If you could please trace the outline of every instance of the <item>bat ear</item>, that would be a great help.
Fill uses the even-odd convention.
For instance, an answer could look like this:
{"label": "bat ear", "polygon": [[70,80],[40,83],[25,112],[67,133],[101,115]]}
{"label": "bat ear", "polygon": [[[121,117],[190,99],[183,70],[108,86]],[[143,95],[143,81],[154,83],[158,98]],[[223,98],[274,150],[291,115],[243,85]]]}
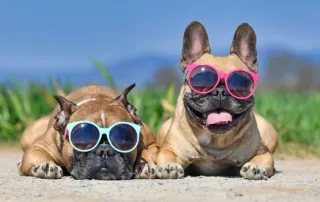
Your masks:
{"label": "bat ear", "polygon": [[129,103],[127,97],[130,91],[134,88],[136,84],[135,83],[131,85],[123,90],[123,92],[116,98],[112,101],[115,102],[120,103],[128,112],[131,116],[134,122],[138,124],[139,123],[140,125],[141,121],[141,117],[140,116],[136,114],[136,110],[137,111],[134,106]]}
{"label": "bat ear", "polygon": [[232,44],[230,52],[230,54],[234,54],[238,56],[241,60],[242,62],[246,64],[251,71],[256,72],[258,71],[257,53],[256,46],[256,36],[254,31],[252,27],[247,23],[244,23],[240,24],[235,33]]}
{"label": "bat ear", "polygon": [[78,106],[74,103],[73,102],[68,100],[62,96],[58,95],[54,95],[54,97],[57,101],[60,107],[61,111],[57,113],[57,114],[55,117],[56,121],[54,125],[55,130],[56,130],[62,134],[64,133],[65,126],[66,126],[69,120],[71,115],[78,109]]}
{"label": "bat ear", "polygon": [[197,60],[205,53],[210,53],[211,49],[210,48],[208,36],[206,30],[202,24],[200,22],[194,21],[188,25],[184,33],[183,44],[182,53],[180,61],[180,67],[183,72],[184,72],[187,66]]}

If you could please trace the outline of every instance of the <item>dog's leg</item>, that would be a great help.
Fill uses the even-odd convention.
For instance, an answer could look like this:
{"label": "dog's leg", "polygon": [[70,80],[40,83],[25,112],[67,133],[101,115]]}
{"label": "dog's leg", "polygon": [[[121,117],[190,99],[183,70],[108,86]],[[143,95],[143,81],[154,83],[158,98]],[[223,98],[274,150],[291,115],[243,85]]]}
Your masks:
{"label": "dog's leg", "polygon": [[63,172],[62,168],[55,163],[53,158],[43,149],[38,147],[32,147],[26,151],[23,156],[22,161],[20,165],[19,171],[20,175],[28,176],[32,176],[40,178],[51,179],[58,179],[62,178],[63,174]]}
{"label": "dog's leg", "polygon": [[240,175],[246,179],[251,180],[262,180],[262,179],[266,180],[273,175],[274,161],[274,160],[271,153],[270,152],[266,152],[266,153],[259,155],[254,156],[253,158],[242,167],[240,171]]}
{"label": "dog's leg", "polygon": [[139,161],[139,162],[135,169],[135,179],[155,179],[156,177],[157,166],[156,165],[156,158],[159,151],[157,146],[154,144],[153,144],[146,149],[143,149],[141,153],[141,158],[137,160]]}
{"label": "dog's leg", "polygon": [[164,149],[159,152],[157,159],[157,163],[156,163],[158,167],[157,173],[157,177],[160,179],[176,179],[183,178],[184,176],[184,168],[188,166],[190,164],[180,160],[171,150],[167,149]]}
{"label": "dog's leg", "polygon": [[25,129],[21,137],[20,141],[20,145],[22,150],[25,151],[41,136],[46,132],[50,117],[51,116],[47,116],[43,117],[33,123],[28,127]]}

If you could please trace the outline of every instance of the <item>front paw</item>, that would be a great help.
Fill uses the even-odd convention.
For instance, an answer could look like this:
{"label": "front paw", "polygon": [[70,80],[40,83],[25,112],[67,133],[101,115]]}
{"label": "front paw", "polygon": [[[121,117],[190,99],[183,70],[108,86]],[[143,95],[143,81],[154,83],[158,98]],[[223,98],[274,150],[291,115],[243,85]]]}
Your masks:
{"label": "front paw", "polygon": [[246,179],[251,180],[267,180],[268,178],[267,174],[266,169],[265,169],[250,162],[248,162],[241,168],[240,173],[240,175]]}
{"label": "front paw", "polygon": [[162,166],[158,167],[158,169],[156,174],[159,179],[179,179],[184,177],[184,170],[180,164],[174,163],[170,163],[172,164],[166,164]]}
{"label": "front paw", "polygon": [[137,173],[135,177],[135,179],[155,179],[156,177],[157,166],[155,164],[151,164],[147,163],[142,167],[141,171],[137,171]]}
{"label": "front paw", "polygon": [[37,166],[33,166],[31,171],[32,175],[32,176],[45,179],[59,179],[63,177],[63,172],[62,168],[51,162],[51,163],[44,162]]}

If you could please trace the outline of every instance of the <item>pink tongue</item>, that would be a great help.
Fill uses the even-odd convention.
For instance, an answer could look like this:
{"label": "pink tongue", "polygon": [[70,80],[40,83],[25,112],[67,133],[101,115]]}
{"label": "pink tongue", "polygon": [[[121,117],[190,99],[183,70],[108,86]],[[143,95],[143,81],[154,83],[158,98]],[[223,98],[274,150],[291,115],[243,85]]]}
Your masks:
{"label": "pink tongue", "polygon": [[223,124],[227,122],[231,122],[232,121],[232,117],[229,113],[225,112],[220,112],[222,113],[210,113],[207,118],[206,121],[206,126],[213,124]]}

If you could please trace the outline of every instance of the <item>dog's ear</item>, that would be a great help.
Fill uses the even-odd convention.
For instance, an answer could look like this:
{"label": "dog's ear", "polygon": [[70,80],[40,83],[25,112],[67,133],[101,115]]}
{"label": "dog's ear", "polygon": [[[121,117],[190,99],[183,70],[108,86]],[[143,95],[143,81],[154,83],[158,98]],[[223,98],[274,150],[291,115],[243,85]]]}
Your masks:
{"label": "dog's ear", "polygon": [[142,123],[141,122],[141,119],[139,115],[136,114],[136,110],[133,105],[131,105],[128,101],[127,96],[131,90],[135,87],[136,84],[135,83],[131,85],[123,90],[123,91],[118,97],[113,100],[113,102],[117,102],[121,104],[128,112],[131,116],[134,122],[138,124]]}
{"label": "dog's ear", "polygon": [[247,23],[241,23],[235,32],[230,52],[230,54],[236,54],[241,60],[241,61],[245,63],[251,71],[256,72],[258,71],[257,53],[256,46],[256,36],[254,31],[252,27]]}
{"label": "dog's ear", "polygon": [[62,134],[64,133],[64,129],[68,122],[70,117],[78,108],[78,106],[74,103],[68,100],[62,96],[58,95],[54,95],[54,97],[57,101],[60,107],[61,111],[57,113],[56,117],[55,115],[56,122],[54,125],[55,130],[56,130]]}
{"label": "dog's ear", "polygon": [[200,22],[194,21],[188,25],[184,33],[183,43],[182,54],[180,60],[180,67],[183,72],[184,72],[187,66],[192,63],[198,59],[205,53],[210,53],[211,51],[208,38],[207,33],[204,27]]}

